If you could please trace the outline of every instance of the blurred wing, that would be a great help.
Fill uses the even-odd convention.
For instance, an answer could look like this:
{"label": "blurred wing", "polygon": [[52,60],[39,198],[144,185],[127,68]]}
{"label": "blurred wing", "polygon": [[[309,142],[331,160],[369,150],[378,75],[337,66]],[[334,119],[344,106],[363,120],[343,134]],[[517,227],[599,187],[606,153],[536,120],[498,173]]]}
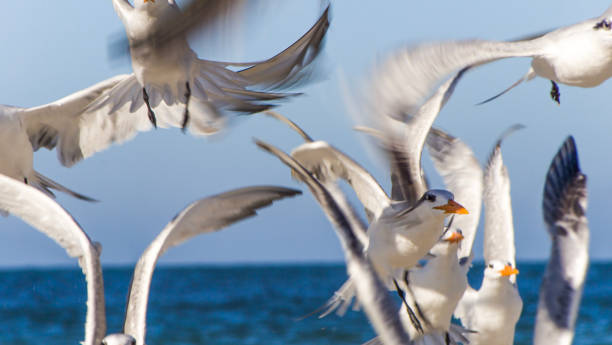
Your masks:
{"label": "blurred wing", "polygon": [[[320,53],[324,45],[324,38],[330,23],[329,20],[329,4],[313,27],[297,41],[280,53],[269,59],[261,62],[255,63],[251,67],[241,70],[239,74],[250,81],[252,85],[256,85],[275,89],[283,87],[288,87],[292,86],[308,75],[312,71],[304,68],[310,65]],[[236,64],[229,63],[227,64],[237,66]]]}
{"label": "blurred wing", "polygon": [[360,165],[344,154],[327,143],[322,141],[314,141],[316,142],[302,144],[292,151],[291,156],[296,160],[318,179],[323,182],[334,182],[338,179],[342,179],[349,183],[364,207],[367,215],[370,221],[379,216],[384,208],[389,206],[391,201],[378,182]]}
{"label": "blurred wing", "polygon": [[395,114],[399,111],[414,113],[437,84],[445,77],[455,71],[471,66],[475,66],[503,58],[518,56],[531,56],[540,52],[541,48],[540,40],[511,42],[501,42],[478,40],[465,40],[463,41],[454,41],[427,43],[401,49],[388,58],[384,64],[376,72],[374,84],[381,86],[374,90],[373,96],[379,104],[384,104],[382,111],[388,114]]}
{"label": "blurred wing", "polygon": [[443,179],[447,189],[453,193],[456,200],[468,210],[469,214],[454,218],[452,228],[461,230],[464,237],[458,251],[459,260],[465,260],[463,267],[469,268],[472,257],[472,248],[476,233],[481,211],[483,188],[483,172],[480,165],[473,152],[467,145],[460,140],[438,129],[432,128],[427,138],[428,149],[436,169]]}
{"label": "blurred wing", "polygon": [[63,165],[69,166],[82,158],[80,143],[76,141],[82,126],[83,115],[86,111],[86,107],[93,101],[101,95],[129,77],[128,75],[118,75],[56,101],[48,104],[23,110],[20,112],[31,143],[34,150],[44,147],[50,150],[58,146],[58,158]]}
{"label": "blurred wing", "polygon": [[[221,20],[225,20],[230,17],[247,11],[246,7],[250,2],[242,0],[191,0],[184,8],[182,12],[182,16],[170,16],[164,19],[151,34],[144,39],[138,41],[134,41],[132,45],[135,47],[146,45],[152,45],[160,48],[178,37],[182,37],[193,31],[201,30],[205,30]],[[120,56],[129,54],[129,40],[125,37],[111,43],[110,48],[112,56]],[[177,7],[175,1],[168,1],[172,7]]]}
{"label": "blurred wing", "polygon": [[541,286],[535,329],[534,344],[572,344],[573,335],[589,260],[588,255],[589,233],[588,223],[585,215],[587,204],[586,176],[580,171],[577,152],[574,140],[570,135],[566,140],[552,161],[547,175],[543,199],[543,212],[545,221],[552,239],[551,253]]}
{"label": "blurred wing", "polygon": [[[522,127],[519,125],[515,125],[503,133],[497,142],[489,158],[484,174],[484,202],[485,214],[484,237],[484,256],[485,262],[489,262],[493,260],[498,260],[509,263],[516,268],[515,255],[514,232],[511,200],[510,193],[510,181],[506,166],[504,165],[501,150],[502,139],[512,132]],[[515,281],[514,275],[510,280]]]}
{"label": "blurred wing", "polygon": [[295,172],[303,182],[307,184],[313,195],[334,227],[343,247],[348,271],[350,278],[354,283],[358,298],[364,309],[372,325],[385,344],[412,344],[397,315],[397,309],[394,305],[386,289],[378,278],[371,264],[363,252],[363,247],[355,235],[354,228],[360,225],[345,212],[346,206],[342,202],[337,203],[335,197],[322,185],[302,166],[295,160],[283,152],[261,141],[256,141],[257,145],[278,158]]}
{"label": "blurred wing", "polygon": [[161,232],[147,248],[140,258],[135,269],[130,290],[124,328],[124,332],[134,337],[139,345],[145,345],[146,323],[146,314],[150,284],[157,260],[167,249],[178,245],[197,235],[219,230],[243,219],[255,216],[258,209],[271,205],[275,201],[302,193],[297,190],[272,186],[258,186],[238,189],[196,201],[179,213]]}
{"label": "blurred wing", "polygon": [[[415,115],[409,118],[405,123],[398,121],[392,116],[388,116],[383,113],[376,120],[381,121],[383,130],[388,135],[384,136],[383,146],[387,152],[390,160],[393,185],[391,190],[399,190],[403,196],[402,200],[407,201],[411,206],[416,203],[427,189],[421,166],[421,157],[426,138],[433,123],[440,111],[452,94],[456,85],[466,70],[462,70],[442,85],[438,89],[417,111]],[[376,109],[383,109],[388,105],[375,104],[371,105]],[[397,188],[395,183],[400,184]]]}
{"label": "blurred wing", "polygon": [[105,305],[102,273],[99,258],[99,253],[88,237],[71,215],[53,200],[38,190],[4,175],[0,175],[0,210],[15,215],[53,240],[64,249],[69,256],[77,259],[87,282],[87,306],[84,345],[99,345],[106,334]]}

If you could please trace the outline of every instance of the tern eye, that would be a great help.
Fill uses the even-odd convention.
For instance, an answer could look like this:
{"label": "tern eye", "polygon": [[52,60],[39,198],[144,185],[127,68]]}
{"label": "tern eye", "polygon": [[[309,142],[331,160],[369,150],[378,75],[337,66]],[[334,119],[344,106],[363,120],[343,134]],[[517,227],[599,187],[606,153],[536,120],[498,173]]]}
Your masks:
{"label": "tern eye", "polygon": [[489,264],[488,266],[489,268],[493,268],[493,264]]}
{"label": "tern eye", "polygon": [[436,196],[432,194],[426,193],[425,196],[425,200],[432,202],[435,202],[436,200]]}

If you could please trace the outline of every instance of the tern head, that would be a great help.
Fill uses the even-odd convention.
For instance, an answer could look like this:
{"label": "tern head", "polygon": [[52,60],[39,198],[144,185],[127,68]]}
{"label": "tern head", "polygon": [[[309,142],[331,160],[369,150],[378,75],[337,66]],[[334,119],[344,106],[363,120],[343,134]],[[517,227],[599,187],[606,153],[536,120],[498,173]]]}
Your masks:
{"label": "tern head", "polygon": [[446,215],[451,214],[467,214],[469,213],[463,206],[458,203],[454,201],[454,197],[452,193],[448,191],[444,190],[430,190],[424,193],[419,203],[424,203],[430,205],[432,209],[441,212]]}
{"label": "tern head", "polygon": [[136,344],[136,340],[131,336],[126,334],[120,333],[113,333],[115,334],[110,334],[103,338],[102,343],[102,345],[134,345]]}
{"label": "tern head", "polygon": [[488,263],[484,273],[485,277],[494,278],[509,277],[515,275],[519,273],[519,271],[509,263],[504,263],[498,260],[493,260]]}

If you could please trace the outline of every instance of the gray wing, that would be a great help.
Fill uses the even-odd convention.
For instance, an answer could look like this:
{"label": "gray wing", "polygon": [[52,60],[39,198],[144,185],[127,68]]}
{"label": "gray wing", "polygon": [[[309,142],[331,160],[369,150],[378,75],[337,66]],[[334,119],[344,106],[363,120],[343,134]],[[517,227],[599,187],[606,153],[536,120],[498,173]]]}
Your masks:
{"label": "gray wing", "polygon": [[515,256],[514,231],[511,200],[510,193],[510,181],[506,166],[504,164],[501,151],[501,147],[502,139],[513,131],[523,127],[516,125],[505,131],[497,142],[489,158],[484,174],[484,197],[483,197],[485,213],[484,238],[484,258],[486,263],[495,260],[511,263],[513,267],[516,267]]}
{"label": "gray wing", "polygon": [[370,221],[380,215],[383,209],[389,206],[391,201],[383,189],[373,176],[360,165],[349,157],[326,142],[320,141],[302,144],[292,151],[291,156],[322,182],[334,182],[338,179],[342,179],[349,183],[364,207],[367,215]]}
{"label": "gray wing", "polygon": [[268,110],[264,112],[264,114],[284,123],[296,132],[302,137],[305,142],[313,142],[314,140],[300,127],[297,124],[281,114],[277,112],[269,110]]}
{"label": "gray wing", "polygon": [[277,200],[301,194],[299,190],[272,186],[258,186],[238,189],[202,199],[191,204],[179,213],[161,232],[147,248],[140,258],[135,268],[129,295],[124,328],[124,333],[133,336],[139,345],[145,345],[146,323],[146,314],[150,284],[158,258],[168,249],[184,242],[197,235],[219,230],[243,219],[256,215],[256,210],[270,205]]}
{"label": "gray wing", "polygon": [[452,41],[427,43],[404,48],[396,52],[385,61],[375,72],[374,84],[381,86],[374,90],[372,96],[386,106],[382,110],[389,114],[393,114],[403,110],[413,114],[437,84],[445,77],[453,72],[469,66],[475,66],[503,58],[518,56],[532,56],[538,54],[541,49],[540,39],[526,41],[512,42],[502,42],[479,40]]}
{"label": "gray wing", "polygon": [[[384,113],[378,113],[377,121],[381,121],[381,126],[386,134],[383,141],[383,146],[389,157],[391,168],[391,175],[396,177],[392,180],[394,184],[391,190],[400,190],[404,200],[413,205],[418,201],[427,189],[421,166],[421,157],[426,138],[433,123],[440,111],[452,94],[456,85],[465,71],[461,70],[452,78],[440,86],[436,92],[405,123],[398,121]],[[388,105],[373,103],[373,109],[383,109]],[[395,183],[399,184],[398,188]]]}
{"label": "gray wing", "polygon": [[21,182],[0,174],[0,210],[15,215],[53,240],[64,249],[69,256],[77,259],[87,282],[87,307],[85,327],[85,336],[84,345],[99,345],[106,332],[105,307],[103,281],[98,250],[71,215],[57,203],[40,191]]}
{"label": "gray wing", "polygon": [[59,161],[65,166],[70,166],[94,152],[107,148],[112,142],[124,140],[116,127],[111,124],[117,120],[107,118],[106,112],[91,112],[86,109],[89,104],[120,83],[130,79],[130,75],[119,75],[101,82],[51,103],[44,105],[21,110],[20,115],[24,124],[31,143],[34,150],[44,147],[50,150],[56,148]]}
{"label": "gray wing", "polygon": [[[319,54],[323,48],[325,35],[330,24],[329,19],[329,4],[318,20],[300,39],[284,50],[270,59],[260,62],[251,64],[254,66],[239,71],[239,74],[250,81],[252,85],[261,86],[274,89],[293,86],[312,73],[312,69],[308,68]],[[229,63],[229,65],[238,66],[235,64]]]}
{"label": "gray wing", "polygon": [[543,198],[543,213],[545,222],[552,239],[551,253],[541,286],[535,327],[534,344],[571,344],[574,334],[574,329],[589,261],[588,255],[589,231],[587,219],[585,215],[587,203],[586,177],[580,170],[574,138],[570,136],[565,141],[551,163],[546,179]]}
{"label": "gray wing", "polygon": [[459,201],[470,213],[459,217],[454,217],[452,225],[453,229],[461,229],[464,236],[458,251],[458,256],[463,263],[463,267],[469,268],[472,257],[472,247],[476,234],[482,206],[483,186],[483,171],[472,150],[462,141],[438,129],[432,128],[427,138],[427,146],[435,167],[445,182],[446,188],[454,194],[455,200]]}
{"label": "gray wing", "polygon": [[354,228],[359,225],[346,211],[346,205],[342,202],[338,203],[335,197],[315,178],[302,166],[288,155],[272,146],[260,141],[256,141],[258,146],[275,156],[292,169],[299,178],[306,183],[317,201],[334,227],[343,247],[350,279],[354,281],[358,298],[364,309],[372,325],[385,344],[412,344],[397,315],[396,308],[384,286],[377,276],[371,264],[363,252],[363,247],[355,234]]}

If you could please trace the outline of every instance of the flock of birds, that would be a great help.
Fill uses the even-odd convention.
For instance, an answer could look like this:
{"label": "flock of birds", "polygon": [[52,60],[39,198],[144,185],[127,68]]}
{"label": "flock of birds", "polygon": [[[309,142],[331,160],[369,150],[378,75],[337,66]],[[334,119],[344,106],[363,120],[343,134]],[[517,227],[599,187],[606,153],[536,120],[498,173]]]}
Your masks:
{"label": "flock of birds", "polygon": [[[295,178],[307,186],[335,229],[344,250],[349,277],[320,310],[322,317],[334,311],[342,315],[350,306],[363,308],[378,336],[366,344],[513,344],[515,326],[523,306],[518,291],[509,177],[501,153],[502,141],[521,126],[510,127],[495,143],[486,166],[481,167],[470,148],[458,138],[431,126],[466,72],[490,61],[517,56],[533,57],[530,71],[515,84],[539,76],[552,81],[551,99],[560,103],[559,84],[587,87],[597,86],[612,75],[612,7],[599,17],[513,42],[471,40],[429,43],[401,48],[375,69],[359,108],[370,121],[369,126],[358,128],[373,139],[390,168],[390,194],[359,163],[325,141],[315,140],[289,118],[270,110],[279,101],[300,95],[281,91],[304,79],[321,49],[329,23],[329,4],[309,31],[283,51],[265,61],[234,63],[199,59],[185,39],[189,30],[204,30],[217,14],[244,6],[240,1],[193,1],[182,12],[172,0],[113,0],[114,8],[125,26],[134,74],[116,76],[50,104],[32,108],[1,106],[0,129],[4,149],[0,151],[0,210],[19,217],[57,242],[72,257],[77,258],[87,282],[87,308],[84,345],[145,345],[148,294],[156,262],[165,251],[203,233],[209,233],[256,214],[257,210],[278,200],[300,194],[299,190],[274,186],[245,187],[194,202],[173,218],[143,253],[133,272],[122,333],[108,334],[106,328],[103,280],[100,262],[101,245],[91,240],[73,217],[54,200],[54,189],[87,201],[95,200],[66,187],[33,170],[33,152],[41,148],[56,149],[61,163],[68,167],[106,148],[155,127],[177,127],[198,136],[220,131],[228,113],[263,113],[282,121],[305,140],[289,154],[257,138],[255,144],[287,165]],[[542,210],[552,241],[550,257],[541,287],[534,337],[534,344],[571,344],[588,264],[588,241],[586,176],[580,171],[576,141],[569,135],[552,159],[545,183]],[[470,288],[466,277],[474,255],[472,248],[483,204],[484,208],[484,257],[486,265],[480,290]],[[447,189],[430,189],[421,165],[421,155],[426,146]],[[366,221],[353,209],[338,182],[345,181],[355,192],[364,209]],[[396,293],[401,301],[399,309],[388,291]],[[451,323],[453,314],[462,324]]]}

